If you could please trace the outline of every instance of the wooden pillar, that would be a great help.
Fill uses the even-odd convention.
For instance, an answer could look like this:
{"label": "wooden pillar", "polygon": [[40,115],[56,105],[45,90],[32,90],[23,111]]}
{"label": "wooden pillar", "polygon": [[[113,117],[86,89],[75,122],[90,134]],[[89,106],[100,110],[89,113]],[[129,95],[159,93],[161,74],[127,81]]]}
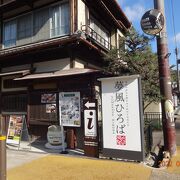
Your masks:
{"label": "wooden pillar", "polygon": [[3,21],[2,14],[0,14],[0,29],[1,27],[0,32],[0,49],[2,49],[3,39]]}
{"label": "wooden pillar", "polygon": [[32,84],[29,85],[28,83],[27,96],[28,100],[27,101],[27,125],[29,129],[30,119],[30,98],[32,90]]}
{"label": "wooden pillar", "polygon": [[73,50],[73,47],[69,46],[69,50],[68,48],[70,59],[70,68],[74,68],[74,64],[75,58]]}
{"label": "wooden pillar", "polygon": [[75,143],[75,129],[73,128],[69,128],[68,127],[66,136],[67,144],[67,148],[74,149],[76,148]]}
{"label": "wooden pillar", "polygon": [[74,0],[70,0],[72,1],[69,1],[70,13],[70,26],[71,34],[75,33],[74,32]]}
{"label": "wooden pillar", "polygon": [[72,0],[68,2],[70,2],[70,23],[71,29],[70,27],[71,31],[71,34],[75,33],[77,31],[78,27],[77,23],[78,25],[78,0]]}
{"label": "wooden pillar", "polygon": [[78,0],[74,0],[74,31],[75,33],[78,29]]}

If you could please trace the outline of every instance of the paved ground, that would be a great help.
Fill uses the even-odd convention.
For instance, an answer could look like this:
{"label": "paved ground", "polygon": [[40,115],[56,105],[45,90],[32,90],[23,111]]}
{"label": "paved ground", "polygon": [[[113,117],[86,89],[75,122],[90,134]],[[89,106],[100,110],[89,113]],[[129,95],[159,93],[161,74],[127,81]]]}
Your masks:
{"label": "paved ground", "polygon": [[[166,171],[158,169],[153,169],[151,173],[151,177],[150,180],[155,180],[159,179],[168,180],[172,179],[176,180],[180,180],[180,151],[179,149],[178,155],[172,158],[171,162],[171,166],[167,168],[167,170]],[[163,135],[162,131],[157,131],[153,133],[153,142],[154,146],[160,142],[160,140],[162,144],[163,142]],[[177,146],[180,146],[180,119],[177,119],[177,120],[175,124],[176,128],[176,142]]]}
{"label": "paved ground", "polygon": [[[164,143],[163,140],[163,132],[161,131],[153,131],[153,145],[152,149],[154,149],[156,145],[160,143],[163,144]],[[177,146],[180,146],[180,119],[177,119],[175,124],[176,130],[176,142]]]}
{"label": "paved ground", "polygon": [[[8,158],[7,162],[8,172],[8,180],[64,180],[102,180],[122,180],[130,179],[139,180],[143,180],[147,179],[154,180],[180,180],[180,147],[179,145],[177,156],[173,157],[171,161],[172,161],[171,166],[166,169],[157,169],[149,167],[144,164],[140,163],[117,161],[87,158],[82,156],[75,157],[74,155],[65,155],[63,156],[56,152],[56,155],[48,154],[47,151],[44,153],[36,153],[32,152],[20,151],[8,150],[7,153]],[[180,144],[180,120],[178,120],[176,124],[177,132],[177,144]],[[43,150],[43,147],[40,148]],[[159,138],[159,136],[156,137]]]}
{"label": "paved ground", "polygon": [[150,175],[150,180],[180,180],[180,175],[176,174],[169,173],[159,170],[152,170],[151,177]]}
{"label": "paved ground", "polygon": [[83,156],[66,155],[62,155],[58,154],[50,155],[46,153],[36,153],[19,151],[9,150],[7,152],[8,156],[8,160],[7,164],[8,168],[8,180],[63,180],[118,180],[124,180],[128,179],[139,180],[144,180],[148,179],[153,180],[180,180],[180,147],[178,147],[178,155],[172,158],[171,166],[166,169],[157,169],[149,167],[143,163],[126,162],[122,161],[109,160],[88,158]]}
{"label": "paved ground", "polygon": [[135,179],[140,180],[143,176],[143,180],[149,179],[151,174],[151,169],[142,164],[129,162],[120,162],[109,160],[105,160],[93,159],[78,157],[67,156],[57,155],[49,155],[31,162],[15,168],[8,171],[8,180],[66,180],[118,180]]}
{"label": "paved ground", "polygon": [[176,124],[176,141],[178,146],[180,146],[180,119],[177,119],[176,122],[175,126]]}
{"label": "paved ground", "polygon": [[19,166],[23,165],[23,164],[31,162],[31,161],[42,157],[47,156],[47,154],[43,153],[45,154],[41,153],[33,153],[25,151],[21,151],[7,150],[7,169],[9,169]]}

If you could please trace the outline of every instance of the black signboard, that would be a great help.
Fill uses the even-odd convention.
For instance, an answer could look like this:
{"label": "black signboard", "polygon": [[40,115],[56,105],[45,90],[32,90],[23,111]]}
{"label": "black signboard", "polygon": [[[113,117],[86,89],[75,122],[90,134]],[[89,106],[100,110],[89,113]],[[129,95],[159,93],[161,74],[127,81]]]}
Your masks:
{"label": "black signboard", "polygon": [[97,123],[97,102],[96,100],[88,99],[83,101],[84,107],[84,151],[86,156],[95,157],[99,157],[99,153],[98,148],[99,150],[98,140]]}
{"label": "black signboard", "polygon": [[141,27],[144,33],[151,35],[155,35],[157,34],[163,29],[164,25],[164,17],[162,13],[156,9],[153,9],[148,11],[142,16],[141,23]]}

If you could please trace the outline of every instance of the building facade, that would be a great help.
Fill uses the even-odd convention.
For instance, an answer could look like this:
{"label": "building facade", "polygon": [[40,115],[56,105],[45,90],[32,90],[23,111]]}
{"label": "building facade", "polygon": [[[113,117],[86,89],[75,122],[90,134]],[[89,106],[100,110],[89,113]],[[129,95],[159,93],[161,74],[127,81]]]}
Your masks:
{"label": "building facade", "polygon": [[[1,82],[0,101],[0,111],[3,118],[8,122],[10,115],[15,114],[25,114],[29,132],[32,138],[46,138],[47,130],[48,126],[53,124],[58,125],[59,123],[60,95],[76,96],[80,103],[70,104],[78,107],[79,113],[79,122],[74,122],[74,126],[64,126],[68,136],[73,137],[67,145],[72,148],[78,147],[83,149],[84,128],[83,115],[83,108],[82,104],[83,100],[88,98],[97,99],[100,91],[100,85],[97,79],[101,74],[103,63],[103,55],[109,51],[112,47],[119,47],[120,40],[131,25],[127,18],[116,1],[116,0],[42,0],[0,0],[0,78]],[[67,111],[64,116],[69,117]]]}

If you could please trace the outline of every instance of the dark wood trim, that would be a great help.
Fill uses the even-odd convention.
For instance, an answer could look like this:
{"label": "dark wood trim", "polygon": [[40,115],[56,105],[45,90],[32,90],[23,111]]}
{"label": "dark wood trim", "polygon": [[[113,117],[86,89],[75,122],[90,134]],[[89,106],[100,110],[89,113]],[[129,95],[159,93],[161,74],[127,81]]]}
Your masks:
{"label": "dark wood trim", "polygon": [[[2,77],[0,77],[0,115],[2,112]],[[1,73],[1,69],[2,69],[0,66],[0,71]]]}
{"label": "dark wood trim", "polygon": [[86,4],[85,5],[85,21],[86,29],[88,29],[88,25],[90,24],[89,19],[88,15],[89,17],[89,10]]}
{"label": "dark wood trim", "polygon": [[3,20],[1,14],[0,17],[0,28],[1,26],[0,31],[0,49],[2,49],[3,41]]}
{"label": "dark wood trim", "polygon": [[[101,0],[103,1],[95,0],[82,0],[89,6],[87,7],[95,7],[99,8],[99,10],[101,9],[106,11],[107,10],[112,13],[107,17],[111,19],[113,15],[115,21],[118,21],[114,23],[119,27],[120,26],[118,25],[123,26],[124,31],[127,27],[127,29],[131,27],[131,24],[126,16],[122,10],[120,6],[116,0],[110,0],[112,1],[106,0]],[[95,8],[91,8],[93,9]]]}
{"label": "dark wood trim", "polygon": [[70,13],[70,29],[72,35],[74,32],[74,16],[73,18],[74,14],[74,0],[70,0],[72,1],[69,1]]}
{"label": "dark wood trim", "polygon": [[115,45],[117,48],[118,43],[117,40],[118,42],[118,37],[117,30],[115,30]]}
{"label": "dark wood trim", "polygon": [[75,33],[78,29],[78,0],[74,0],[74,31]]}
{"label": "dark wood trim", "polygon": [[1,89],[1,94],[6,96],[11,95],[25,94],[27,94],[27,90],[11,91],[2,92],[2,91]]}
{"label": "dark wood trim", "polygon": [[[51,48],[55,46],[58,46],[59,47],[69,43],[73,43],[73,42],[77,41],[77,37],[76,36],[70,37],[60,39],[62,38],[60,38],[50,39],[44,42],[41,42],[41,44],[36,43],[28,44],[21,46],[17,47],[19,46],[9,49],[5,49],[2,51],[0,51],[0,56],[1,58],[5,56],[7,57],[8,56],[16,55],[16,54],[28,52],[36,52],[42,49],[44,50],[46,48],[50,49]],[[27,48],[27,45],[31,45],[30,47],[28,46]],[[8,50],[9,52],[9,53],[7,52]]]}
{"label": "dark wood trim", "polygon": [[74,68],[74,63],[75,59],[74,54],[72,49],[70,48],[69,52],[70,58],[70,68]]}
{"label": "dark wood trim", "polygon": [[28,98],[27,103],[27,125],[29,128],[30,120],[30,95],[33,88],[32,89],[32,85],[29,85],[28,88],[27,94]]}
{"label": "dark wood trim", "polygon": [[[57,3],[58,2],[60,1],[58,0],[53,1],[55,2],[50,2],[46,4],[36,7],[33,7],[34,5],[34,4],[30,6],[29,5],[29,9],[22,12],[18,13],[15,15],[8,16],[7,18],[3,18],[3,20],[7,20],[12,18],[17,17],[21,15],[29,13],[33,11],[40,10],[38,9],[44,8]],[[33,8],[32,10],[32,6]]]}

